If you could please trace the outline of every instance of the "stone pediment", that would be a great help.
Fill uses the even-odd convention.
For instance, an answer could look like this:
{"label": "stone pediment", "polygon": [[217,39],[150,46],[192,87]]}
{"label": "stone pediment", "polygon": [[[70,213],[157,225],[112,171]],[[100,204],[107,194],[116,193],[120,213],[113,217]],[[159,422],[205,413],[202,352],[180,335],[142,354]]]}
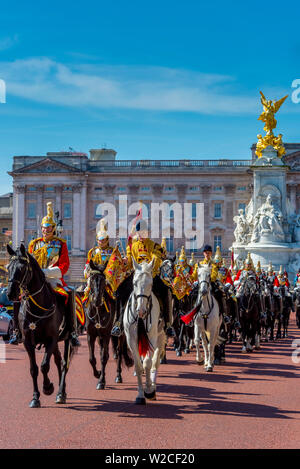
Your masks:
{"label": "stone pediment", "polygon": [[71,166],[51,158],[46,158],[44,159],[32,164],[24,166],[12,172],[15,174],[40,173],[80,173],[80,170]]}
{"label": "stone pediment", "polygon": [[295,151],[297,152],[291,153],[285,156],[284,161],[289,167],[290,165],[291,170],[298,171],[300,171],[300,151]]}

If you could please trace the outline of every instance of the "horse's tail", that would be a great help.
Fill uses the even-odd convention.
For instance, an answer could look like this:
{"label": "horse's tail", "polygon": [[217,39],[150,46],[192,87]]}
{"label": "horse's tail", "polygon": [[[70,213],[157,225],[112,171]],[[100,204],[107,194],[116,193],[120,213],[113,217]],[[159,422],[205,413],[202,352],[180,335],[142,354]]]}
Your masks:
{"label": "horse's tail", "polygon": [[141,357],[146,357],[147,353],[153,351],[153,348],[149,340],[145,327],[144,322],[142,318],[138,318],[137,331],[139,353]]}

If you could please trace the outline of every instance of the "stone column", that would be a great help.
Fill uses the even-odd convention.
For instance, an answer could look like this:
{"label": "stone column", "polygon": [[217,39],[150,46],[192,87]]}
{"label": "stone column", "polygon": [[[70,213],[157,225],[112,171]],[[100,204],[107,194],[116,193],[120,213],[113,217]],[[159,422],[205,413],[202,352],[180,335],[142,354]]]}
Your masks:
{"label": "stone column", "polygon": [[61,184],[55,186],[55,191],[56,199],[55,203],[54,212],[58,211],[59,213],[59,218],[62,219],[63,219],[62,206],[62,197],[63,185]]}
{"label": "stone column", "polygon": [[36,220],[36,231],[39,237],[41,234],[41,223],[42,219],[46,214],[46,207],[44,207],[44,196],[43,198],[44,192],[44,185],[41,184],[36,186],[37,190],[37,199]]}
{"label": "stone column", "polygon": [[81,221],[81,217],[80,208],[82,184],[78,184],[73,186],[72,185],[73,197],[73,222],[72,245],[72,255],[76,256],[80,255],[80,239]]}
{"label": "stone column", "polygon": [[87,220],[87,181],[84,181],[83,186],[82,184],[81,199],[80,203],[81,209],[81,234],[80,238],[81,238],[80,244],[80,248],[81,252],[85,254],[86,252],[86,240]]}
{"label": "stone column", "polygon": [[[184,235],[184,225],[183,227],[184,219],[184,204],[186,201],[186,193],[188,186],[188,184],[175,184],[175,186],[177,194],[177,202],[181,204],[182,206],[182,229],[183,237]],[[183,244],[184,245],[185,245],[185,241],[184,237],[183,238],[174,240],[174,247],[175,251],[180,251]]]}
{"label": "stone column", "polygon": [[290,200],[292,208],[294,213],[297,213],[297,183],[289,183],[288,185],[290,192]]}
{"label": "stone column", "polygon": [[224,185],[225,191],[225,223],[228,229],[229,228],[233,228],[233,203],[236,187],[234,184],[226,184],[228,185]]}
{"label": "stone column", "polygon": [[205,244],[209,242],[210,237],[209,230],[209,220],[211,207],[210,206],[210,197],[211,189],[212,185],[205,184],[200,186],[201,202],[204,203],[204,216],[205,236]]}
{"label": "stone column", "polygon": [[20,245],[21,241],[25,241],[24,237],[25,233],[24,234],[25,220],[25,189],[26,189],[25,185],[14,185],[14,192],[13,215],[13,245],[15,248]]}

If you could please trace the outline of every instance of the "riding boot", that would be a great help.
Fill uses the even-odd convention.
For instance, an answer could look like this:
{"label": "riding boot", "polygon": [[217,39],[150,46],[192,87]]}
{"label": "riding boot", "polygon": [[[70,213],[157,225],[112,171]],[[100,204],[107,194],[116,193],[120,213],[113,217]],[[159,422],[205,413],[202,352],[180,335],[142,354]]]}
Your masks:
{"label": "riding boot", "polygon": [[121,299],[117,297],[116,306],[116,316],[115,320],[111,333],[112,336],[119,337],[122,335],[123,329],[123,313],[122,308]]}
{"label": "riding boot", "polygon": [[14,328],[13,333],[9,341],[9,344],[14,345],[18,345],[23,342],[22,341],[22,336],[20,331],[18,318],[20,307],[20,302],[14,302],[13,305],[13,324]]}
{"label": "riding boot", "polygon": [[172,326],[173,321],[172,308],[172,295],[170,289],[162,281],[159,276],[155,276],[153,283],[153,292],[158,299],[161,304],[161,309],[162,317],[164,321],[164,328],[165,332],[168,337],[175,337],[175,332]]}
{"label": "riding boot", "polygon": [[75,299],[75,290],[71,288],[70,287],[68,292],[69,294],[68,301],[66,307],[66,321],[68,326],[68,330],[70,331],[71,342],[72,346],[77,347],[81,345],[78,339],[77,326],[76,308]]}
{"label": "riding boot", "polygon": [[111,333],[112,336],[119,337],[123,334],[123,323],[124,311],[127,303],[131,294],[133,286],[132,287],[133,275],[129,275],[119,287],[115,293],[116,297],[116,308],[115,321]]}

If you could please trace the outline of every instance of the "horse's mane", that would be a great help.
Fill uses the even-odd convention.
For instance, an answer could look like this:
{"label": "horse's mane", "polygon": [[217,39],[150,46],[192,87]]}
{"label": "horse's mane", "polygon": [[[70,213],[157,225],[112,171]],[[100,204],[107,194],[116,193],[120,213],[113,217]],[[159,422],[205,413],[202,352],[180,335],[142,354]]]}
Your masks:
{"label": "horse's mane", "polygon": [[39,272],[39,276],[40,275],[42,280],[45,281],[46,278],[44,273],[34,256],[32,256],[27,250],[27,255],[29,259],[29,263],[30,262],[32,267]]}

